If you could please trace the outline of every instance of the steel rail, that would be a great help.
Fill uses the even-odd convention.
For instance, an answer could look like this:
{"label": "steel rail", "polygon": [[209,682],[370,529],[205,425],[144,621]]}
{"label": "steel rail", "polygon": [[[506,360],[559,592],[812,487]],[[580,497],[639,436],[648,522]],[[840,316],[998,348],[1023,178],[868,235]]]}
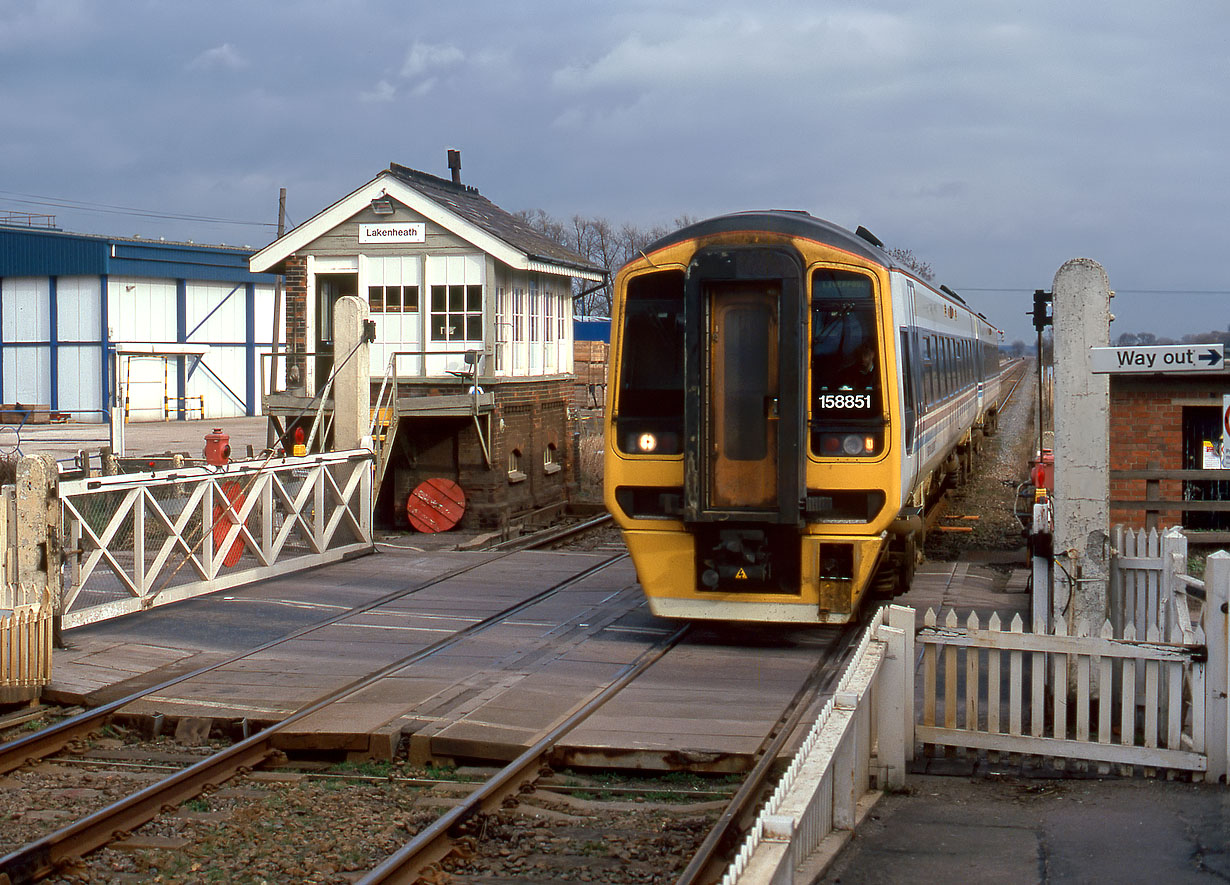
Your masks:
{"label": "steel rail", "polygon": [[411,840],[358,880],[358,885],[383,885],[387,883],[411,883],[419,881],[421,871],[430,864],[439,862],[453,851],[454,846],[450,831],[480,810],[489,808],[521,789],[527,781],[532,781],[552,750],[564,736],[587,718],[680,642],[692,628],[692,624],[685,624],[626,665],[612,682],[588,700],[583,702],[545,735],[463,801],[416,835]]}
{"label": "steel rail", "polygon": [[450,647],[468,637],[489,628],[587,578],[628,556],[624,552],[610,557],[538,593],[462,629],[319,698],[276,723],[235,744],[78,821],[0,858],[0,881],[10,885],[35,881],[76,862],[79,858],[153,819],[165,808],[174,806],[280,753],[272,743],[280,730],[309,716],[403,668]]}
{"label": "steel rail", "polygon": [[542,547],[589,531],[612,522],[610,513],[604,513],[580,523],[552,528],[528,536],[514,538],[495,544],[485,549],[500,551]]}
{"label": "steel rail", "polygon": [[676,885],[696,885],[720,880],[719,868],[725,867],[728,855],[738,843],[762,799],[767,783],[777,759],[797,730],[805,713],[814,706],[814,702],[827,693],[831,693],[857,647],[857,641],[870,619],[866,612],[857,622],[843,627],[830,653],[825,654],[793,698],[759,749],[757,761],[676,881]]}
{"label": "steel rail", "polygon": [[[790,721],[772,736],[757,762],[697,851],[692,860],[676,881],[677,885],[694,885],[719,879],[718,867],[725,863],[724,854],[736,845],[761,796],[774,762],[799,723],[805,711],[811,707],[811,700],[832,689],[853,652],[856,639],[865,628],[867,618],[865,613],[857,624],[843,633],[839,640],[836,660],[830,655],[818,666],[808,684],[803,687],[783,716]],[[927,515],[927,526],[933,525],[945,509],[946,495],[941,495]],[[1016,378],[1004,400],[1006,405],[1026,374],[1023,365],[1010,370]],[[801,703],[800,696],[809,692],[809,700]]]}
{"label": "steel rail", "polygon": [[458,567],[433,578],[388,593],[378,598],[255,647],[238,652],[220,661],[207,665],[83,712],[39,731],[0,745],[0,775],[60,751],[71,741],[83,738],[100,727],[107,717],[131,703],[212,671],[232,664],[290,641],[447,581],[508,556],[517,551],[499,552],[480,562]]}

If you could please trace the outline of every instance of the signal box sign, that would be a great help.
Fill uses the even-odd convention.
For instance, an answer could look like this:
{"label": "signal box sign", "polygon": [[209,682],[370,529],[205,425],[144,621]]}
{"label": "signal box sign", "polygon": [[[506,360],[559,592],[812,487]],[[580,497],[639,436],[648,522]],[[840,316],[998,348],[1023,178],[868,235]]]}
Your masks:
{"label": "signal box sign", "polygon": [[1169,373],[1192,372],[1220,372],[1225,370],[1223,344],[1212,344],[1127,347],[1090,347],[1090,372],[1095,373]]}

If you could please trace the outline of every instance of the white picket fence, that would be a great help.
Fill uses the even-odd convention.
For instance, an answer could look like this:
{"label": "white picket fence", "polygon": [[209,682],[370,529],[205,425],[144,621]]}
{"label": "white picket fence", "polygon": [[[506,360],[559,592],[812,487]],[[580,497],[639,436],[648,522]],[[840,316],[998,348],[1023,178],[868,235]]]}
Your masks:
{"label": "white picket fence", "polygon": [[1109,618],[1116,637],[1123,638],[1127,627],[1134,625],[1137,637],[1144,636],[1154,627],[1167,642],[1194,643],[1188,593],[1189,587],[1203,588],[1203,583],[1187,576],[1188,539],[1179,528],[1171,528],[1160,534],[1157,530],[1132,530],[1116,525],[1111,534],[1112,550],[1109,589]]}
{"label": "white picket fence", "polygon": [[[1132,537],[1130,553],[1113,566],[1111,617],[1096,628],[1082,623],[1070,636],[1061,624],[1049,634],[1025,633],[1018,616],[1005,630],[995,615],[985,625],[973,614],[962,625],[951,611],[940,624],[933,610],[927,613],[917,639],[923,649],[923,707],[915,735],[920,743],[1099,762],[1106,771],[1110,765],[1189,771],[1214,782],[1226,778],[1229,753],[1227,691],[1230,673],[1227,655],[1230,554],[1222,552],[1209,557],[1205,582],[1183,575],[1187,551],[1172,543],[1164,555],[1160,539]],[[1188,586],[1206,592],[1200,623],[1192,623]]]}
{"label": "white picket fence", "polygon": [[43,686],[50,680],[52,653],[52,618],[54,614],[54,604],[46,587],[34,585],[21,585],[5,581],[0,583],[0,703],[14,703],[37,698]]}
{"label": "white picket fence", "polygon": [[[906,763],[912,756],[913,693],[912,689],[914,609],[898,606],[884,606],[863,634],[858,651],[843,675],[833,698],[827,703],[757,819],[722,881],[723,885],[794,882],[799,866],[835,831],[848,834],[855,826],[859,802],[871,788],[903,787]],[[810,881],[810,873],[800,879]]]}

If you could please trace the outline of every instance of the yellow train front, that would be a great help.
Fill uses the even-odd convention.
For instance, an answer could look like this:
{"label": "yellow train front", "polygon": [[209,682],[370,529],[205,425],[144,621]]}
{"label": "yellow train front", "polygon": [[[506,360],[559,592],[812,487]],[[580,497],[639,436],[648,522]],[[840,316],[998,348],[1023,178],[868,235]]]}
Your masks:
{"label": "yellow train front", "polygon": [[[730,215],[697,223],[657,242],[619,272],[616,281],[606,419],[605,499],[618,522],[654,615],[675,618],[843,624],[853,618],[880,565],[908,579],[920,526],[917,515],[933,471],[922,471],[923,440],[911,438],[921,429],[922,404],[910,389],[914,377],[897,352],[908,349],[916,320],[894,318],[892,274],[902,274],[870,240],[803,213],[772,211]],[[900,312],[907,312],[903,282]]]}

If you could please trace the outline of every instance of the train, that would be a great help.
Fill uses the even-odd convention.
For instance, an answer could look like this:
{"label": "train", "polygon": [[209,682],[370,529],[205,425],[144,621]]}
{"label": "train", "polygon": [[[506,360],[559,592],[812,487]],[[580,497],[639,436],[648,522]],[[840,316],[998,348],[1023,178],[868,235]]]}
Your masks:
{"label": "train", "polygon": [[605,415],[604,500],[618,525],[653,615],[672,619],[830,624],[854,621],[869,594],[892,595],[908,587],[926,533],[925,510],[945,486],[969,471],[982,435],[993,431],[1007,390],[1000,358],[1001,331],[948,287],[935,287],[891,255],[874,235],[860,226],[854,233],[805,212],[773,210],[734,213],[689,224],[649,245],[615,274]]}

